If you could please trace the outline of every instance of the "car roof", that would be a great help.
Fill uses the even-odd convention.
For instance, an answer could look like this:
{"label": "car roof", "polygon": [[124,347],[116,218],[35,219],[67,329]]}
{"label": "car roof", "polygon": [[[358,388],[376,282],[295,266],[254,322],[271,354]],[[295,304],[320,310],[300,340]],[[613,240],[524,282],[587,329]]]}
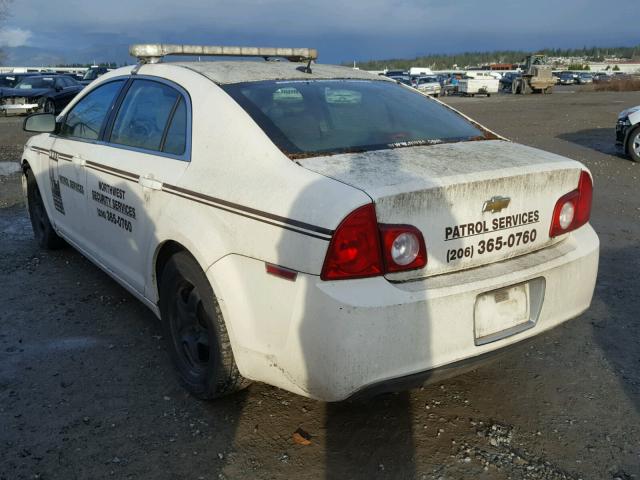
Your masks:
{"label": "car roof", "polygon": [[198,73],[221,85],[249,82],[285,80],[311,80],[334,79],[351,79],[381,81],[392,81],[384,77],[372,74],[368,72],[340,66],[320,64],[311,64],[311,73],[305,72],[306,64],[285,61],[279,62],[264,61],[260,62],[254,61],[215,61],[213,62],[169,62],[165,64],[183,67]]}

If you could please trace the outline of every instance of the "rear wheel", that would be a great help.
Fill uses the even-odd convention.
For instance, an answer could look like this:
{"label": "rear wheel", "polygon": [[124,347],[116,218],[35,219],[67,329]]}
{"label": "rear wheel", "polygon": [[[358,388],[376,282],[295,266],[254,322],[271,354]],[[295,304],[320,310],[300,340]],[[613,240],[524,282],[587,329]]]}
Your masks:
{"label": "rear wheel", "polygon": [[41,194],[34,176],[32,170],[28,169],[25,174],[27,178],[27,196],[28,210],[34,234],[35,239],[41,248],[52,250],[62,248],[65,244],[64,240],[58,236],[52,226],[45,208]]}
{"label": "rear wheel", "polygon": [[628,137],[626,148],[628,154],[631,159],[636,162],[640,162],[640,127],[636,127],[635,129],[631,131]]}
{"label": "rear wheel", "polygon": [[170,356],[186,389],[195,396],[202,399],[211,399],[223,396],[245,388],[250,382],[241,376],[235,362],[223,317],[220,308],[208,279],[193,257],[186,252],[178,252],[169,259],[161,274],[160,285],[160,308],[163,325],[164,335]]}

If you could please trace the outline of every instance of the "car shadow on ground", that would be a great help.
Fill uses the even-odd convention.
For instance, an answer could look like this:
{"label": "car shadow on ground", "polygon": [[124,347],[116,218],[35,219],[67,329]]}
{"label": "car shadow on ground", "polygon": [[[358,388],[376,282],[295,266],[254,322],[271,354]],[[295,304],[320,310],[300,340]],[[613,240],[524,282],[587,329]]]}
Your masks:
{"label": "car shadow on ground", "polygon": [[585,148],[588,148],[608,155],[624,157],[622,150],[616,146],[616,136],[614,128],[592,128],[561,134],[556,137],[558,138]]}
{"label": "car shadow on ground", "polygon": [[608,314],[599,316],[591,322],[594,332],[593,336],[633,406],[640,414],[640,341],[640,326],[637,315],[640,310],[640,291],[637,273],[640,269],[640,245],[636,244],[623,248],[604,248],[601,252],[599,277],[593,303],[603,302]]}

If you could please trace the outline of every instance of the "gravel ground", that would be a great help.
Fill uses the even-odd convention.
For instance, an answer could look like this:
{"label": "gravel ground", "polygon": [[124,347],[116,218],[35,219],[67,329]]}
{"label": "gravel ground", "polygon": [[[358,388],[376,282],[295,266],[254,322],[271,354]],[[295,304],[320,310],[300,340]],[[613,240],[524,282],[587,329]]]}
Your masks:
{"label": "gravel ground", "polygon": [[[199,479],[272,478],[533,479],[640,479],[640,279],[640,166],[616,155],[613,143],[613,127],[618,110],[640,103],[639,93],[570,93],[547,96],[472,98],[451,98],[446,101],[508,138],[582,161],[594,172],[596,187],[592,220],[602,242],[600,271],[593,304],[590,311],[483,368],[436,385],[363,401],[323,404],[257,383],[241,394],[215,402],[199,402],[185,393],[177,383],[163,346],[156,318],[108,277],[72,249],[49,253],[36,248],[22,199],[18,174],[10,174],[25,138],[17,118],[0,118],[0,286],[0,479],[171,478]],[[300,428],[311,443],[301,446],[292,435]]]}

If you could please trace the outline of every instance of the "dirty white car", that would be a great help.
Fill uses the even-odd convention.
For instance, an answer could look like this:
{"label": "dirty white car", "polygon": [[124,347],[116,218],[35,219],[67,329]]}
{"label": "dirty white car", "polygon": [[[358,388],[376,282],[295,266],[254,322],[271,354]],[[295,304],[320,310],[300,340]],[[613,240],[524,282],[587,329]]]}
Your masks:
{"label": "dirty white car", "polygon": [[640,162],[640,106],[636,106],[622,111],[618,116],[616,124],[616,143],[629,158],[636,162]]}
{"label": "dirty white car", "polygon": [[[460,369],[577,316],[590,306],[598,265],[599,239],[589,223],[593,178],[577,161],[509,142],[439,102],[388,79],[352,69],[311,63],[315,50],[148,45],[131,48],[144,62],[107,73],[79,95],[58,117],[40,113],[26,119],[26,130],[45,132],[28,140],[23,156],[24,182],[35,236],[43,247],[58,247],[66,239],[161,317],[169,352],[184,385],[198,397],[212,398],[238,390],[254,379],[314,398],[333,402],[364,392],[398,389]],[[284,56],[297,62],[234,61],[162,63],[159,58],[170,53]]]}
{"label": "dirty white car", "polygon": [[415,88],[420,91],[428,95],[432,95],[437,98],[441,92],[441,85],[436,76],[427,76],[425,77],[418,77],[415,81]]}

